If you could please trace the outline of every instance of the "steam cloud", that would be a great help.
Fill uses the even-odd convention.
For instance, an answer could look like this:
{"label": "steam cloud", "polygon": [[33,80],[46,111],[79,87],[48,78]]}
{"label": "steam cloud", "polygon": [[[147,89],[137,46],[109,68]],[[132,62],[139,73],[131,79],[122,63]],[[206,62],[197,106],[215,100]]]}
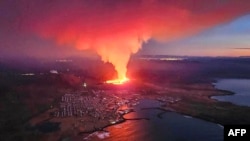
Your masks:
{"label": "steam cloud", "polygon": [[68,1],[62,0],[46,1],[42,0],[34,1],[30,0],[30,2],[24,1],[25,4],[21,4],[21,11],[23,27],[33,32],[37,33],[42,37],[55,39],[58,44],[69,44],[81,50],[88,49],[93,50],[100,55],[103,61],[112,63],[118,73],[118,78],[122,79],[126,77],[127,65],[131,54],[136,53],[142,47],[142,43],[150,39],[166,41],[178,38],[189,34],[193,34],[208,28],[228,21],[239,16],[246,14],[250,11],[250,3],[246,0],[212,0],[208,1],[190,0],[181,1],[171,0],[76,0]]}

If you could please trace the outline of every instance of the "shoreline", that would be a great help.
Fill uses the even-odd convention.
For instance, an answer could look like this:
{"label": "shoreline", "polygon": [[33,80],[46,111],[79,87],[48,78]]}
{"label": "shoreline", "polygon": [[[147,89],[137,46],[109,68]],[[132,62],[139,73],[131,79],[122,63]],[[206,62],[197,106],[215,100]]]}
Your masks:
{"label": "shoreline", "polygon": [[214,93],[207,95],[208,100],[207,103],[209,104],[206,104],[206,101],[202,101],[204,102],[203,104],[208,106],[210,105],[209,103],[214,104],[211,106],[215,106],[215,109],[218,105],[218,108],[213,110],[213,112],[220,114],[219,110],[222,109],[226,114],[224,119],[223,117],[225,116],[216,117],[218,116],[211,116],[210,117],[209,112],[203,114],[199,114],[195,115],[188,111],[177,109],[175,112],[193,117],[200,119],[218,124],[224,126],[222,125],[229,124],[245,124],[250,123],[250,121],[248,118],[244,118],[249,116],[248,115],[244,116],[242,116],[235,114],[238,115],[233,118],[235,119],[231,119],[226,116],[227,115],[232,115],[230,114],[235,112],[231,109],[237,109],[236,111],[241,114],[248,113],[247,111],[250,110],[250,107],[242,105],[237,105],[233,103],[225,101],[220,101],[211,97],[216,96],[221,96],[234,95],[237,93],[227,90],[223,90],[216,88],[215,87],[214,82],[210,82],[209,85],[210,83],[213,87],[213,89]]}
{"label": "shoreline", "polygon": [[[192,118],[208,122],[218,125],[220,128],[224,128],[224,126],[218,123],[209,121],[198,117],[187,115],[180,112],[167,110],[161,107],[161,106],[159,107],[155,107],[141,108],[141,110],[159,110],[159,113],[156,114],[157,118],[161,119],[163,118],[162,115],[168,113],[168,112],[172,113],[176,113],[181,115],[182,116],[186,118]],[[78,135],[87,134],[88,134],[87,137],[92,136],[93,133],[101,131],[109,133],[109,131],[105,130],[105,128],[113,126],[118,125],[125,122],[129,120],[151,120],[148,118],[137,118],[127,119],[123,117],[124,119],[124,121],[117,123],[109,125],[104,127],[100,130],[96,130],[92,132],[86,133],[82,133]],[[159,100],[151,99],[152,100],[158,101]],[[123,116],[126,115],[125,113]],[[99,139],[98,135],[97,136]]]}

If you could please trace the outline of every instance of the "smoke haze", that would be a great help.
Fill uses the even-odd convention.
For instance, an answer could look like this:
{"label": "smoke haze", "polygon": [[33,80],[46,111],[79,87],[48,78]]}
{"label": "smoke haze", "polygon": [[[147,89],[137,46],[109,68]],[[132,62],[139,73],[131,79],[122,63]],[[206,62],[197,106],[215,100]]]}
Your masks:
{"label": "smoke haze", "polygon": [[52,39],[60,45],[69,45],[80,50],[92,50],[98,54],[104,62],[109,62],[113,64],[118,74],[119,79],[126,78],[127,64],[131,54],[138,52],[144,42],[146,42],[150,39],[161,41],[167,41],[175,39],[199,32],[206,29],[231,20],[239,16],[246,14],[250,11],[250,3],[245,0],[216,0],[204,1],[188,0],[184,1],[164,0],[76,0],[68,1],[64,0],[44,1],[46,0],[16,1],[16,8],[19,14],[16,19],[21,25],[21,31],[30,32],[34,33],[45,39]]}

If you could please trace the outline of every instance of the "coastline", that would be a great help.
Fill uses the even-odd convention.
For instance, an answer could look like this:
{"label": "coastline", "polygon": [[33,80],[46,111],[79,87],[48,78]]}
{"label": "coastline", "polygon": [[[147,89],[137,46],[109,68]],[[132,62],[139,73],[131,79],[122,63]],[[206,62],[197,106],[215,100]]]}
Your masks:
{"label": "coastline", "polygon": [[[220,96],[233,95],[236,93],[226,90],[222,90],[215,88],[213,82],[210,83],[206,85],[212,85],[213,89],[211,93],[205,96],[208,100],[199,101],[204,103],[202,104],[198,103],[200,107],[199,110],[191,110],[180,108],[183,105],[181,104],[177,106],[174,106],[175,112],[197,118],[207,121],[215,123],[224,126],[222,125],[229,124],[245,124],[250,123],[250,119],[247,117],[250,117],[250,114],[248,114],[250,109],[250,107],[238,105],[236,105],[230,102],[226,102],[211,98],[214,96]],[[234,117],[228,118],[232,113],[234,113]],[[191,111],[198,111],[198,113],[194,113]],[[190,105],[188,103],[188,102],[184,104]],[[206,112],[202,111],[205,110]]]}

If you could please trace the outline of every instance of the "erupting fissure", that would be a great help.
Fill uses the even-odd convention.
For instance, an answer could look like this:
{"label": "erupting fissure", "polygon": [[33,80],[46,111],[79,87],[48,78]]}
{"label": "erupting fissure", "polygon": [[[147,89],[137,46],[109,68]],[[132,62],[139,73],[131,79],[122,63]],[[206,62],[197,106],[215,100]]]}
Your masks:
{"label": "erupting fissure", "polygon": [[112,64],[117,73],[117,79],[113,80],[109,80],[105,83],[122,84],[129,80],[126,75],[127,71],[127,65],[129,61],[131,54],[133,54],[137,52],[141,47],[143,42],[145,42],[149,39],[149,35],[146,34],[142,36],[143,35],[139,36],[132,31],[126,31],[126,34],[122,32],[122,35],[110,35],[110,37],[106,37],[104,42],[103,40],[102,43],[104,44],[97,45],[95,49],[97,53],[101,58],[103,62],[108,62]]}
{"label": "erupting fissure", "polygon": [[125,77],[125,78],[120,79],[108,80],[107,79],[106,83],[111,84],[113,84],[118,85],[123,84],[129,81],[129,79]]}

